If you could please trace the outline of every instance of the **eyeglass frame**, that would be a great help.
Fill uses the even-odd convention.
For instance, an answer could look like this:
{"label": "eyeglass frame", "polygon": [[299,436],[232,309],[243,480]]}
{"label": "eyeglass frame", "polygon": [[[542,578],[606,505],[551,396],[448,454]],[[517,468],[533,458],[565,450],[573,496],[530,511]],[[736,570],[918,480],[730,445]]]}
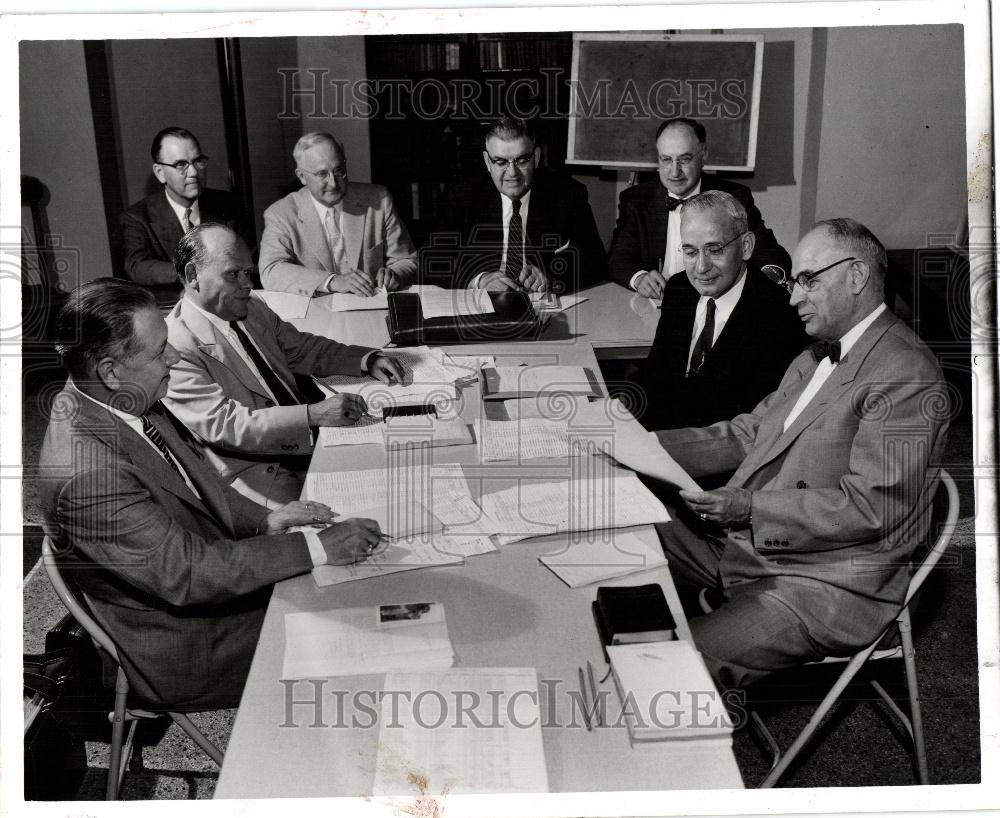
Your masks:
{"label": "eyeglass frame", "polygon": [[802,288],[804,292],[815,292],[817,286],[813,283],[817,277],[824,273],[845,262],[861,261],[859,257],[846,257],[815,271],[804,272],[793,278],[786,274],[784,279],[776,282],[785,289],[790,294],[794,291],[794,287],[797,285]]}
{"label": "eyeglass frame", "polygon": [[[695,260],[700,257],[702,253],[706,253],[713,261],[717,261],[722,258],[727,247],[746,235],[750,230],[738,232],[734,237],[722,244],[709,244],[699,248],[688,245],[682,245],[678,248],[678,252],[687,259],[691,260]],[[694,253],[689,255],[688,250]]]}
{"label": "eyeglass frame", "polygon": [[324,182],[329,179],[331,175],[341,181],[346,180],[348,172],[346,165],[341,168],[336,168],[331,171],[325,169],[318,172],[314,172],[299,166],[297,169],[314,177]]}
{"label": "eyeglass frame", "polygon": [[683,154],[678,157],[664,157],[658,155],[657,160],[659,166],[672,166],[677,163],[681,168],[685,169],[689,168],[696,158],[700,157],[704,152],[704,148],[700,148],[696,153],[688,154]]}
{"label": "eyeglass frame", "polygon": [[527,168],[529,164],[535,161],[535,151],[510,159],[503,157],[495,157],[488,152],[490,151],[483,149],[492,167],[500,171],[506,171],[513,163],[518,171],[523,171]]}
{"label": "eyeglass frame", "polygon": [[203,154],[190,161],[186,160],[179,160],[173,163],[168,163],[158,160],[154,163],[161,166],[171,168],[179,173],[185,174],[191,166],[194,166],[196,171],[202,171],[206,169],[209,161],[209,157]]}

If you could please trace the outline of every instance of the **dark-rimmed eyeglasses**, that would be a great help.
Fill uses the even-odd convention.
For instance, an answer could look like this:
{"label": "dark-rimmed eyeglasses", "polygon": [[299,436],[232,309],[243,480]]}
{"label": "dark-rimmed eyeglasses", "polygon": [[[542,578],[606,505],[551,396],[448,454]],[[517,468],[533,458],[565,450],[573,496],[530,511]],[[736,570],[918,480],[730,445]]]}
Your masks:
{"label": "dark-rimmed eyeglasses", "polygon": [[503,157],[495,157],[487,152],[488,157],[490,162],[495,169],[505,171],[511,164],[515,165],[518,170],[523,171],[534,161],[534,152],[522,155],[511,160]]}
{"label": "dark-rimmed eyeglasses", "polygon": [[159,165],[172,168],[178,172],[184,174],[193,165],[197,171],[203,171],[207,166],[210,157],[204,155],[200,155],[191,161],[185,160],[181,160],[171,163],[167,163],[160,161],[156,161]]}
{"label": "dark-rimmed eyeglasses", "polygon": [[709,257],[716,261],[722,258],[727,247],[746,234],[742,233],[738,233],[732,238],[724,243],[713,243],[705,245],[700,249],[690,245],[682,245],[679,250],[686,260],[696,261],[702,252],[706,253]]}
{"label": "dark-rimmed eyeglasses", "polygon": [[791,294],[796,284],[806,292],[813,292],[818,288],[819,282],[815,280],[822,274],[845,262],[851,262],[859,260],[857,257],[846,257],[837,261],[818,270],[812,271],[804,271],[794,278],[787,275],[782,280],[778,280],[773,276],[769,276],[777,283],[782,286]]}

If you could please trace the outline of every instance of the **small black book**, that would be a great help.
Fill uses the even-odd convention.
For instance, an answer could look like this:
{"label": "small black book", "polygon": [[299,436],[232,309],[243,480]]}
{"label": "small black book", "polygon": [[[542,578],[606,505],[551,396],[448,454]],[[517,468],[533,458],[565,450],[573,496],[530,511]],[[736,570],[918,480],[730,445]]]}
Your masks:
{"label": "small black book", "polygon": [[423,318],[419,294],[407,292],[395,292],[388,295],[388,313],[386,320],[391,342],[399,347],[424,344],[457,344],[486,343],[518,339],[536,340],[544,327],[536,314],[526,293],[520,292],[489,293],[494,312],[472,315],[444,316],[427,319]]}
{"label": "small black book", "polygon": [[640,586],[616,587],[599,586],[593,606],[593,614],[603,645],[666,641],[675,639],[675,623],[660,585],[653,583]]}

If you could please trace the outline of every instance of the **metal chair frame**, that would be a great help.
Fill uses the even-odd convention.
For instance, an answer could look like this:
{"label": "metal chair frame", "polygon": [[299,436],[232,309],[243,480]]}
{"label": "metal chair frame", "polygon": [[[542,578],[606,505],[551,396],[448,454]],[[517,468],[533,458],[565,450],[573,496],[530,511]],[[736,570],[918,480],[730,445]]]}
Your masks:
{"label": "metal chair frame", "polygon": [[[224,755],[193,723],[185,713],[167,710],[161,712],[128,708],[127,701],[130,690],[129,683],[120,661],[116,646],[106,631],[98,624],[61,575],[51,538],[45,536],[42,546],[42,559],[48,576],[59,598],[92,639],[117,665],[114,711],[108,715],[112,726],[106,800],[117,800],[128,763],[132,755],[135,730],[140,719],[168,716],[221,768]],[[124,729],[130,722],[127,737]]]}

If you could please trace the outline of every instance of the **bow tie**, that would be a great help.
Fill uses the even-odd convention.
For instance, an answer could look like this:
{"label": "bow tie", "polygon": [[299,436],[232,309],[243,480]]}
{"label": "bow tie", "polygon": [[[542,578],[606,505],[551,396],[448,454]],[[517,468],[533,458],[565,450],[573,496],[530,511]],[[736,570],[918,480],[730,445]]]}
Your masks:
{"label": "bow tie", "polygon": [[668,196],[666,201],[666,205],[668,212],[672,211],[679,207],[687,201],[687,199],[680,199]]}
{"label": "bow tie", "polygon": [[815,341],[810,346],[811,352],[816,362],[821,362],[824,358],[829,357],[834,364],[839,363],[841,358],[841,346],[839,341]]}

